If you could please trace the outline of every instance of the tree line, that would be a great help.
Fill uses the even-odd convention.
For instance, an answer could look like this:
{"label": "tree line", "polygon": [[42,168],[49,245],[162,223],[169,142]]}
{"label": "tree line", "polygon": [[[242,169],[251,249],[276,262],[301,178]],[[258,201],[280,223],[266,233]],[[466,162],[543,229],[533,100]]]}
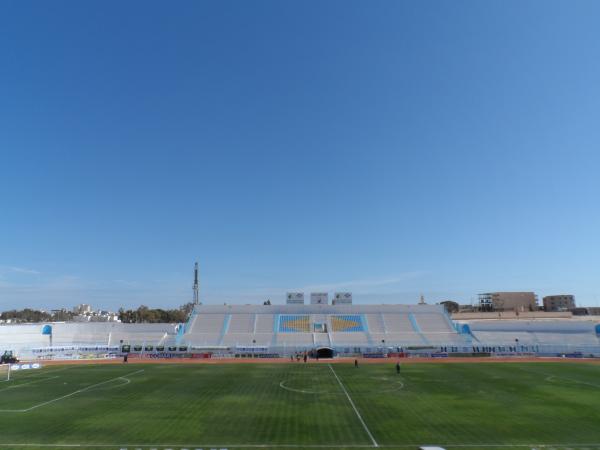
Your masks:
{"label": "tree line", "polygon": [[[136,309],[126,309],[120,308],[118,312],[118,318],[124,323],[180,323],[186,321],[193,308],[193,303],[187,303],[175,309],[163,309],[159,308],[153,309],[143,305],[140,306]],[[65,310],[59,310],[51,312],[42,311],[29,308],[21,310],[13,310],[5,311],[0,313],[0,320],[5,321],[9,320],[15,323],[32,323],[60,321],[72,321],[74,316],[78,314]]]}
{"label": "tree line", "polygon": [[122,308],[119,309],[118,314],[119,319],[124,323],[178,323],[186,321],[193,308],[193,303],[188,303],[176,309],[160,309],[162,308],[151,309],[144,305],[139,306],[138,308],[134,310],[130,309],[126,310]]}
{"label": "tree line", "polygon": [[5,311],[0,313],[0,320],[4,321],[36,323],[39,322],[62,321],[68,321],[73,319],[74,313],[64,310],[49,312],[26,308],[21,310],[14,310]]}

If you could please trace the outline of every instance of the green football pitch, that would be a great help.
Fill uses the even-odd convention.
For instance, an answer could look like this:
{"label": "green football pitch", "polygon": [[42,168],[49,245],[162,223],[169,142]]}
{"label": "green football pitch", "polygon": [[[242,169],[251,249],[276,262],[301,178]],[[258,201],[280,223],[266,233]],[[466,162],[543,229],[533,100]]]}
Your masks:
{"label": "green football pitch", "polygon": [[416,449],[423,445],[435,445],[450,449],[600,449],[600,365],[572,363],[542,363],[404,364],[398,376],[393,363],[364,365],[320,364],[138,364],[54,366],[41,369],[13,373],[10,381],[0,382],[0,448],[65,448],[187,450],[279,448],[302,449],[385,448]]}

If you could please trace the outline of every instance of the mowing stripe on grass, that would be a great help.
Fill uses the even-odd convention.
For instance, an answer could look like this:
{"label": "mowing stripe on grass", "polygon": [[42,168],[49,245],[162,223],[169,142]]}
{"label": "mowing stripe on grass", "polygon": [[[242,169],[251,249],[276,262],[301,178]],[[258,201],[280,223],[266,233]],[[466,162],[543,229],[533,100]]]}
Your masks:
{"label": "mowing stripe on grass", "polygon": [[[329,445],[323,444],[324,445],[284,444],[185,444],[44,444],[30,443],[8,444],[0,444],[0,448],[7,447],[32,447],[61,448],[65,447],[74,448],[81,447],[88,448],[86,447],[100,448],[107,447],[130,448],[155,448],[190,449],[216,449],[239,448],[326,448],[373,448],[373,446],[368,444],[348,444],[344,445],[338,444]],[[389,446],[387,447],[406,447],[415,448],[414,444],[409,445]]]}
{"label": "mowing stripe on grass", "polygon": [[97,387],[119,379],[123,379],[124,377],[136,374],[144,371],[144,368],[118,377],[117,377],[101,382],[91,385],[54,399],[34,405],[34,406],[25,409],[5,410],[0,410],[0,412],[21,413],[28,412],[38,408],[61,400],[86,391],[95,387]]}
{"label": "mowing stripe on grass", "polygon": [[59,378],[58,374],[57,376],[43,378],[35,379],[35,380],[23,383],[15,384],[9,386],[4,388],[0,389],[0,392],[11,389],[19,388],[18,387],[32,384],[37,383],[48,380]]}
{"label": "mowing stripe on grass", "polygon": [[[132,448],[166,448],[181,449],[185,448],[194,449],[206,449],[247,448],[319,448],[323,449],[330,448],[373,448],[373,445],[361,444],[261,444],[72,444],[11,443],[0,443],[0,448],[7,447],[17,447],[74,448],[82,447],[99,448],[107,447]],[[532,448],[555,448],[559,449],[566,448],[600,448],[600,443],[594,443],[530,444],[438,444],[450,448],[521,448],[525,447]],[[387,445],[380,445],[379,448],[409,448],[413,449],[420,444],[391,444]]]}
{"label": "mowing stripe on grass", "polygon": [[548,374],[547,372],[542,372],[535,370],[520,368],[520,370],[530,373],[540,375],[546,376],[545,381],[550,381],[552,378],[565,380],[573,383],[585,385],[597,388],[600,388],[600,385],[598,384],[587,382],[559,375]]}
{"label": "mowing stripe on grass", "polygon": [[345,388],[343,384],[337,375],[331,364],[328,365],[331,371],[338,382],[340,386],[347,398],[363,427],[372,442],[374,447],[379,447],[379,446],[363,419],[356,407],[352,399]]}

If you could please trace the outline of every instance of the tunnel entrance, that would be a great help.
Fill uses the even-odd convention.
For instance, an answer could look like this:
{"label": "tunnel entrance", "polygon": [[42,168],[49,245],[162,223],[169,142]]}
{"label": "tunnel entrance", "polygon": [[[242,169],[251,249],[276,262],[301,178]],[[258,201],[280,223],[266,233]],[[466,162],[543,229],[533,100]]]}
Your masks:
{"label": "tunnel entrance", "polygon": [[317,357],[320,358],[333,358],[334,353],[332,349],[327,347],[317,348]]}

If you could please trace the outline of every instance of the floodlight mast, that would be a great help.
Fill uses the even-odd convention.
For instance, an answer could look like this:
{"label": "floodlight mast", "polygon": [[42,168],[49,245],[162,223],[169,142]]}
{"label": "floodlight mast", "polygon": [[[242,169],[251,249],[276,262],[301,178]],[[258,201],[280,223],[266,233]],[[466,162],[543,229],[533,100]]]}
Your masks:
{"label": "floodlight mast", "polygon": [[193,296],[193,301],[194,305],[198,305],[199,303],[199,275],[198,262],[196,262],[195,265],[194,275]]}

